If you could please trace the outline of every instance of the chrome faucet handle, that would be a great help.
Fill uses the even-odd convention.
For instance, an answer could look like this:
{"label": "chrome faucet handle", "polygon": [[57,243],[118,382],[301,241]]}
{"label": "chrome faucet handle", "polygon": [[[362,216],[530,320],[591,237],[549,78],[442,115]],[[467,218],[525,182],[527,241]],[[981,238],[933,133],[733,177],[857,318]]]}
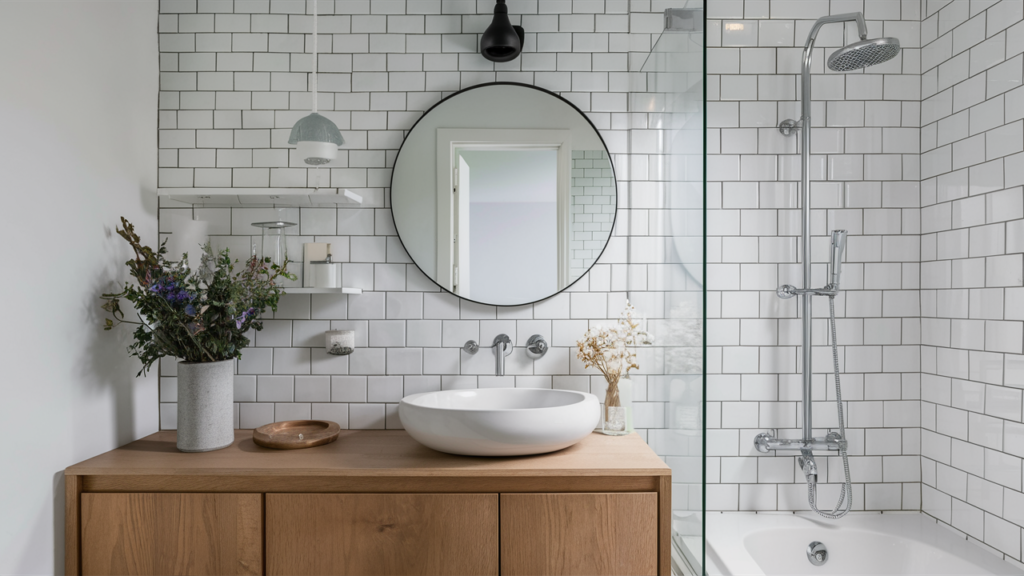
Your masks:
{"label": "chrome faucet handle", "polygon": [[479,350],[479,344],[474,340],[468,340],[461,349],[468,354],[476,354]]}
{"label": "chrome faucet handle", "polygon": [[759,452],[764,453],[768,453],[770,450],[769,444],[769,440],[773,438],[773,434],[769,432],[764,432],[757,435],[754,440],[755,449]]}
{"label": "chrome faucet handle", "polygon": [[536,360],[542,357],[547,353],[549,346],[543,336],[539,334],[535,334],[527,341],[526,352],[527,356],[532,359]]}
{"label": "chrome faucet handle", "polygon": [[500,350],[504,356],[511,354],[513,347],[511,339],[507,334],[498,334],[494,339],[491,348],[497,347],[501,346]]}
{"label": "chrome faucet handle", "polygon": [[828,444],[834,444],[837,446],[838,450],[845,451],[848,449],[848,443],[846,439],[837,431],[831,431],[826,435],[825,439]]}

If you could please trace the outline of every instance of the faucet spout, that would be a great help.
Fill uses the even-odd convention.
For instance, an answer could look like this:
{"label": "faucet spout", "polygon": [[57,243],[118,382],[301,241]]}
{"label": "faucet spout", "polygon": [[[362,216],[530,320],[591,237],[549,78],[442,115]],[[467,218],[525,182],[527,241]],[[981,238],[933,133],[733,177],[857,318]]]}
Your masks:
{"label": "faucet spout", "polygon": [[495,337],[492,347],[495,351],[496,360],[495,371],[496,376],[505,376],[505,356],[511,354],[513,347],[510,337],[506,334],[500,334]]}
{"label": "faucet spout", "polygon": [[798,459],[798,463],[802,470],[808,482],[817,483],[817,478],[818,472],[815,460],[812,451],[807,449],[801,450],[801,455]]}

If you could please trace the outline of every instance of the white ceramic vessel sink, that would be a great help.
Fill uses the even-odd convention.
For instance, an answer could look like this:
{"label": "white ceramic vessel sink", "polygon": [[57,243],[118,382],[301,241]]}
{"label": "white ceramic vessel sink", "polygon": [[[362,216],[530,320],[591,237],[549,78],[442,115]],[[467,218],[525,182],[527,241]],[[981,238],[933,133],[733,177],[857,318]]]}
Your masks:
{"label": "white ceramic vessel sink", "polygon": [[594,395],[577,391],[538,389],[496,388],[490,389],[454,390],[422,393],[408,396],[401,401],[399,413],[404,427],[414,439],[435,450],[454,454],[478,456],[511,456],[547,453],[565,448],[577,443],[593,431],[598,424],[600,415],[599,402]]}

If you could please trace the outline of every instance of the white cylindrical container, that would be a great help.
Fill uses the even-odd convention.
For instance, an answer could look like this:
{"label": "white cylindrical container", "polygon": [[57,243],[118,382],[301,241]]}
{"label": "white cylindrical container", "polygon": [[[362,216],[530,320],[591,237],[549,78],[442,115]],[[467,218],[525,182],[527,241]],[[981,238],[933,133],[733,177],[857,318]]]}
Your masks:
{"label": "white cylindrical container", "polygon": [[221,449],[231,445],[234,440],[234,416],[233,412],[234,368],[232,359],[215,362],[179,362],[177,370],[177,448],[183,452],[203,452]]}
{"label": "white cylindrical container", "polygon": [[325,342],[326,350],[329,354],[336,355],[350,355],[354,350],[354,338],[355,332],[352,330],[334,330],[325,332]]}
{"label": "white cylindrical container", "polygon": [[315,271],[314,286],[318,288],[341,288],[340,278],[341,272],[341,264],[320,264],[314,266]]}
{"label": "white cylindrical container", "polygon": [[325,260],[321,261],[314,261],[310,262],[310,270],[313,280],[313,287],[318,288],[341,288],[341,263],[333,263],[331,254],[328,254]]}

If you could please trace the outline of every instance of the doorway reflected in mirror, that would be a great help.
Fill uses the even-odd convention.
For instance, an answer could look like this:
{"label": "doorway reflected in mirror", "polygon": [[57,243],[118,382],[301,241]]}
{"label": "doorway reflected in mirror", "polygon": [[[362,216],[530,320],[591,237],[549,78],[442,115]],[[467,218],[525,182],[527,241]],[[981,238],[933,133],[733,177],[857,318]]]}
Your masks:
{"label": "doorway reflected in mirror", "polygon": [[617,190],[612,159],[601,136],[587,117],[576,106],[546,90],[514,83],[493,83],[466,89],[441,101],[425,114],[409,132],[397,158],[392,177],[392,211],[399,237],[410,257],[425,275],[446,291],[482,304],[513,306],[540,301],[566,289],[588,272],[603,252],[614,228],[617,203]]}

